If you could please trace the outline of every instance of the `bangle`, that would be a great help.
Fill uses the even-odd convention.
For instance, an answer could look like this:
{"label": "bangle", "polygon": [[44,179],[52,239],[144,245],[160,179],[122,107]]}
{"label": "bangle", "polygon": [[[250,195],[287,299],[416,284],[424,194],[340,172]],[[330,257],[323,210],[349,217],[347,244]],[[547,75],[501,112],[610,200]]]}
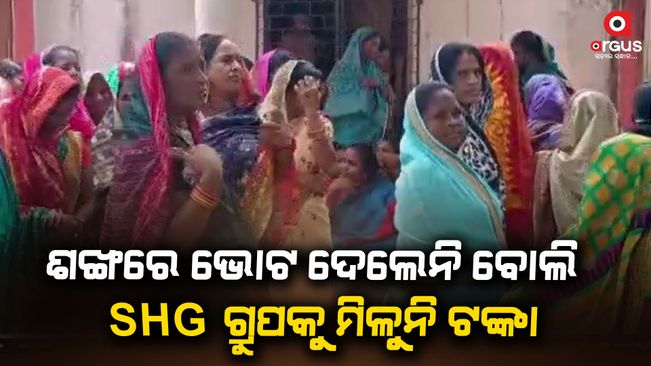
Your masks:
{"label": "bangle", "polygon": [[288,144],[284,146],[276,147],[273,149],[276,151],[283,151],[288,150],[293,152],[294,151],[296,147],[296,143],[295,139],[292,139],[291,143]]}
{"label": "bangle", "polygon": [[205,208],[209,210],[214,210],[218,204],[218,200],[216,195],[206,193],[200,186],[196,186],[191,193],[190,198],[196,203]]}
{"label": "bangle", "polygon": [[325,127],[323,126],[317,130],[313,131],[308,131],[307,134],[308,138],[316,140],[319,140],[325,138]]}

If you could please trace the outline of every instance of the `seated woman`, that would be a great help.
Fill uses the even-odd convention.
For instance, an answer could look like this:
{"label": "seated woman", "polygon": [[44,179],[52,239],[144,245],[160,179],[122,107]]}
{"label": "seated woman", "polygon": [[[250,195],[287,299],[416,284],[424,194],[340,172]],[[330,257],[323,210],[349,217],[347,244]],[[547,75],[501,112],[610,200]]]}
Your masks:
{"label": "seated woman", "polygon": [[[203,71],[203,62],[197,42],[181,33],[165,32],[157,35],[146,42],[137,64],[137,77],[127,82],[134,82],[132,99],[125,111],[123,118],[125,140],[116,164],[114,180],[108,196],[101,241],[109,246],[138,245],[148,247],[168,246],[178,249],[193,247],[203,235],[212,213],[221,200],[221,160],[215,151],[208,146],[198,144],[201,140],[198,120],[195,114],[201,105],[206,81]],[[184,175],[184,161],[188,169]]]}
{"label": "seated woman", "polygon": [[[397,249],[408,249],[431,250],[437,240],[454,238],[462,241],[464,254],[471,255],[477,250],[497,251],[505,247],[505,235],[503,229],[503,215],[498,197],[488,184],[458,156],[458,151],[466,139],[468,131],[459,105],[450,87],[437,81],[418,86],[408,97],[405,112],[404,135],[401,141],[401,160],[403,164],[401,173],[396,184],[396,195],[397,203],[395,222],[398,233]],[[460,284],[447,289],[442,297],[463,302],[496,301],[502,294],[501,289],[486,285]]]}
{"label": "seated woman", "polygon": [[553,150],[557,148],[559,143],[568,98],[564,86],[556,76],[544,74],[539,74],[532,77],[527,83],[524,88],[525,106],[527,111],[528,121],[528,128],[532,138],[532,145],[535,152],[546,150]]}
{"label": "seated woman", "polygon": [[45,225],[49,224],[47,239],[68,244],[78,241],[83,233],[85,223],[92,212],[94,203],[92,184],[93,173],[89,151],[80,134],[69,130],[69,119],[77,100],[80,90],[79,83],[63,71],[55,68],[46,67],[41,69],[29,78],[23,91],[2,108],[1,113],[4,119],[0,124],[0,144],[6,153],[7,158],[20,200],[21,212],[25,214],[35,210],[45,212],[41,217],[49,219],[40,221],[40,226],[33,230],[45,229]]}
{"label": "seated woman", "polygon": [[251,73],[255,84],[257,93],[263,98],[268,94],[270,88],[276,71],[285,63],[295,58],[290,52],[282,49],[275,49],[264,54],[255,64]]}
{"label": "seated woman", "polygon": [[344,146],[349,146],[362,143],[375,144],[381,139],[385,131],[388,115],[388,83],[375,61],[378,57],[381,38],[377,32],[368,27],[359,29],[352,35],[342,59],[337,62],[328,79],[329,94],[325,107],[325,112],[332,120],[335,136],[335,142]]}
{"label": "seated woman", "polygon": [[[223,36],[204,34],[199,39],[208,78],[208,98],[203,108],[207,117],[202,123],[202,134],[205,142],[219,153],[223,160],[224,168],[224,198],[221,205],[213,214],[211,222],[224,227],[219,230],[210,230],[204,241],[222,246],[255,247],[260,243],[274,215],[282,215],[283,208],[273,204],[274,195],[281,196],[283,188],[292,190],[291,173],[293,168],[291,138],[286,136],[285,146],[275,144],[275,137],[280,131],[262,130],[261,121],[257,114],[258,97],[249,93],[252,86],[248,73],[242,67],[240,50],[234,43]],[[257,180],[248,178],[253,172],[259,170],[259,156],[264,147],[275,151],[273,165],[275,167],[273,176]],[[265,190],[268,181],[270,190]],[[267,201],[268,205],[259,203]]]}
{"label": "seated woman", "polygon": [[534,245],[538,248],[548,247],[552,240],[565,233],[577,220],[577,208],[584,195],[584,179],[590,160],[602,142],[618,134],[619,130],[618,114],[614,105],[608,97],[600,92],[584,90],[576,93],[569,103],[559,142],[559,148],[552,151],[545,151],[537,153],[536,172],[534,182]]}
{"label": "seated woman", "polygon": [[298,187],[293,206],[297,212],[295,224],[287,227],[282,246],[289,248],[331,248],[332,244],[329,214],[325,199],[329,180],[339,176],[339,166],[332,140],[332,125],[319,111],[322,99],[321,86],[323,75],[313,65],[305,61],[289,61],[279,69],[274,78],[271,90],[260,107],[259,113],[265,124],[275,124],[289,131],[296,144],[294,159],[298,176]]}
{"label": "seated woman", "polygon": [[395,248],[397,233],[393,224],[393,214],[395,209],[394,184],[384,176],[380,170],[373,146],[367,145],[355,145],[346,149],[346,166],[342,176],[333,182],[328,195],[328,203],[332,225],[333,244],[335,249],[391,250]]}

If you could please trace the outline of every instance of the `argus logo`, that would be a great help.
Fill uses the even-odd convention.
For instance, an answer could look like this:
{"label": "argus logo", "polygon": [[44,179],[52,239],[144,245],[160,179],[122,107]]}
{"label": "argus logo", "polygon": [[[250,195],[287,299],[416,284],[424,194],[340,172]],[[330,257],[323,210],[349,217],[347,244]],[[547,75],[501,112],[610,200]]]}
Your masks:
{"label": "argus logo", "polygon": [[618,11],[613,11],[606,15],[604,22],[604,27],[607,33],[614,37],[630,37],[632,33],[632,13],[629,11],[616,10]]}

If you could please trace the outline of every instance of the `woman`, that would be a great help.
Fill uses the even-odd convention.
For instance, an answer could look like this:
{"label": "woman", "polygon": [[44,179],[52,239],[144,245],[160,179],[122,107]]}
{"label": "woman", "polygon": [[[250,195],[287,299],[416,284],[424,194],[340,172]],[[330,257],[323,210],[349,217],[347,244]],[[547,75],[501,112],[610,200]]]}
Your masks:
{"label": "woman", "polygon": [[[80,85],[83,83],[80,62],[80,56],[78,51],[68,46],[62,45],[55,45],[47,49],[38,55],[33,55],[26,61],[25,72],[27,78],[42,67],[47,66],[55,67],[67,72],[74,79],[78,81]],[[70,120],[70,128],[82,134],[86,143],[90,141],[95,132],[95,126],[88,112],[84,103],[83,98],[80,98],[75,108]]]}
{"label": "woman", "polygon": [[394,184],[382,174],[376,159],[374,147],[369,145],[356,145],[346,149],[346,167],[341,178],[335,180],[328,195],[328,202],[332,224],[333,245],[335,249],[391,250],[395,249],[397,233],[393,224],[395,205]]}
{"label": "woman", "polygon": [[481,45],[480,50],[485,63],[485,70],[491,89],[490,95],[485,93],[483,99],[492,98],[492,108],[484,126],[484,131],[492,149],[495,153],[500,170],[506,186],[506,192],[504,203],[507,238],[510,246],[521,246],[531,242],[532,234],[532,224],[533,218],[532,209],[534,165],[534,155],[522,105],[517,75],[517,69],[510,49],[505,45]]}
{"label": "woman", "polygon": [[48,210],[54,224],[50,238],[68,243],[78,240],[93,209],[92,179],[93,173],[89,152],[79,133],[69,130],[69,119],[80,91],[79,83],[60,69],[45,67],[28,79],[24,90],[3,108],[0,138],[0,144],[7,154],[7,158],[21,203],[21,211],[28,212],[36,208]]}
{"label": "woman", "polygon": [[[212,213],[219,203],[221,196],[221,162],[214,150],[205,145],[196,145],[200,140],[199,124],[195,113],[201,105],[205,84],[202,59],[196,41],[180,33],[165,32],[157,35],[146,42],[137,64],[137,77],[133,78],[132,99],[124,113],[123,120],[126,141],[122,147],[119,159],[116,163],[114,180],[108,196],[101,241],[108,245],[138,245],[152,247],[166,246],[180,248],[194,245],[202,236]],[[187,162],[187,176],[183,174],[184,166],[183,161]]]}
{"label": "woman", "polygon": [[378,143],[376,150],[377,160],[381,169],[386,177],[389,178],[392,182],[396,181],[400,173],[400,158],[399,153],[391,141],[387,140],[383,140]]}
{"label": "woman", "polygon": [[528,126],[532,139],[533,148],[535,152],[546,150],[553,150],[557,148],[559,141],[568,97],[567,97],[564,86],[557,77],[550,75],[540,74],[532,77],[527,83],[524,88],[525,102],[528,118]]}
{"label": "woman", "polygon": [[[209,96],[208,103],[222,108],[205,107],[219,112],[203,121],[202,130],[204,141],[222,156],[224,164],[225,201],[228,201],[228,210],[217,210],[213,216],[213,222],[219,222],[225,226],[224,230],[210,232],[213,236],[206,241],[239,246],[253,247],[259,243],[267,230],[274,211],[280,215],[281,208],[274,204],[260,205],[260,202],[273,201],[274,191],[278,194],[283,189],[292,189],[293,183],[283,183],[284,179],[291,179],[292,164],[283,165],[283,161],[292,161],[291,140],[285,143],[289,149],[275,148],[273,142],[266,138],[270,134],[262,133],[261,122],[257,114],[257,98],[250,100],[244,105],[242,95],[248,92],[244,85],[250,85],[248,73],[240,74],[242,68],[240,64],[241,56],[235,44],[226,38],[214,35],[203,35],[200,42],[209,82]],[[275,150],[274,159],[275,175],[264,179],[248,179],[254,172],[260,170],[259,161],[260,152],[266,147]],[[266,190],[265,185],[268,181],[270,190]],[[265,237],[265,241],[273,238]]]}
{"label": "woman", "polygon": [[607,96],[599,92],[585,90],[577,92],[570,102],[561,134],[558,148],[552,151],[545,151],[537,153],[536,171],[534,183],[534,242],[537,247],[546,247],[560,234],[564,234],[577,220],[577,208],[584,195],[584,179],[591,158],[601,143],[619,133],[618,116],[615,106]]}
{"label": "woman", "polygon": [[296,223],[287,229],[281,246],[290,248],[330,248],[332,244],[329,213],[325,201],[325,195],[329,179],[336,178],[339,174],[339,167],[336,154],[332,142],[330,122],[319,113],[322,97],[321,88],[322,73],[309,63],[304,61],[289,61],[279,69],[275,76],[269,93],[260,107],[259,112],[264,124],[276,124],[290,130],[296,144],[294,156],[298,177],[298,193],[294,206],[298,212]]}
{"label": "woman", "polygon": [[494,98],[491,85],[485,72],[485,63],[479,49],[469,44],[447,43],[438,49],[432,60],[430,68],[432,79],[450,85],[458,101],[462,107],[462,114],[469,128],[466,141],[457,152],[463,161],[485,180],[502,201],[505,195],[505,186],[497,160],[484,131],[488,118],[493,110]]}
{"label": "woman", "polygon": [[108,114],[115,102],[110,86],[102,73],[98,72],[90,72],[84,75],[84,85],[83,98],[84,104],[95,126],[99,125],[107,118]]}
{"label": "woman", "polygon": [[3,87],[0,90],[0,101],[9,98],[22,89],[24,85],[23,70],[21,66],[8,59],[0,60],[0,79],[3,83]]}
{"label": "woman", "polygon": [[258,95],[264,98],[268,93],[276,71],[284,64],[295,57],[288,51],[280,49],[276,49],[265,53],[255,64],[252,73]]}
{"label": "woman", "polygon": [[[407,98],[405,114],[405,133],[401,141],[401,154],[402,170],[396,185],[397,204],[395,222],[398,233],[397,249],[413,249],[426,250],[433,249],[437,240],[454,238],[462,241],[464,254],[470,255],[477,250],[497,251],[505,247],[505,235],[503,229],[503,216],[499,199],[487,183],[457,155],[465,140],[468,130],[464,122],[461,108],[449,86],[439,82],[433,82],[418,86]],[[444,297],[464,301],[485,300],[494,301],[501,297],[501,290],[485,286],[460,285],[451,287]]]}
{"label": "woman", "polygon": [[325,106],[325,112],[332,120],[334,126],[335,136],[334,141],[341,145],[346,146],[365,143],[374,145],[381,139],[384,133],[388,116],[387,88],[388,82],[375,62],[379,53],[380,35],[371,28],[361,28],[354,33],[341,60],[336,64],[328,80],[329,96]]}

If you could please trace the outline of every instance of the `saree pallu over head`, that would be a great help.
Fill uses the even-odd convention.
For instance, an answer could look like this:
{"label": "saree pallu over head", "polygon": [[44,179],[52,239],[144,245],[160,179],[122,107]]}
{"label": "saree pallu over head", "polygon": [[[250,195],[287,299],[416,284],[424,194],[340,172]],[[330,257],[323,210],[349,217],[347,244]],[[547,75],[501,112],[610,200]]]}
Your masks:
{"label": "saree pallu over head", "polygon": [[256,62],[251,72],[252,77],[254,81],[257,93],[263,98],[268,94],[271,85],[269,81],[270,75],[271,60],[278,50],[279,49],[274,49],[262,55]]}
{"label": "saree pallu over head", "polygon": [[528,122],[528,128],[532,137],[532,143],[534,151],[547,150],[552,150],[558,147],[562,127],[565,113],[565,107],[568,97],[565,88],[559,79],[555,76],[543,74],[539,74],[532,77],[527,83],[524,88],[525,104],[527,112]]}
{"label": "saree pallu over head", "polygon": [[534,165],[534,155],[523,109],[519,90],[517,68],[510,50],[506,45],[485,45],[480,48],[485,64],[485,71],[492,89],[493,101],[493,106],[484,126],[484,130],[498,161],[501,173],[506,185],[506,193],[504,203],[506,227],[508,241],[514,245],[528,243],[532,237],[531,227],[533,221],[532,212]]}
{"label": "saree pallu over head", "polygon": [[577,207],[583,196],[583,184],[586,172],[591,158],[602,142],[618,134],[619,130],[618,116],[615,106],[607,96],[598,92],[585,90],[577,92],[571,100],[564,122],[558,149],[538,154],[537,170],[542,169],[548,169],[548,176],[554,220],[559,233],[564,233],[577,221]]}
{"label": "saree pallu over head", "polygon": [[49,114],[57,105],[63,96],[79,84],[66,73],[56,68],[44,67],[35,73],[27,82],[22,92],[1,108],[0,144],[7,153],[7,158],[22,206],[26,207],[40,207],[62,210],[69,214],[73,211],[79,191],[79,183],[81,172],[81,139],[78,133],[67,131],[68,125],[63,126],[54,138],[46,140],[40,136],[40,132]]}
{"label": "saree pallu over head", "polygon": [[328,79],[329,94],[324,111],[332,119],[335,135],[335,142],[343,146],[366,143],[375,144],[382,138],[388,116],[388,103],[382,92],[380,87],[371,89],[362,85],[363,80],[369,78],[375,80],[381,87],[387,83],[381,70],[372,60],[364,60],[362,53],[363,41],[375,31],[371,28],[367,27],[357,30],[352,36],[342,58],[336,64]]}
{"label": "saree pallu over head", "polygon": [[[459,157],[475,171],[480,177],[484,179],[498,196],[500,200],[504,199],[505,187],[496,156],[484,131],[485,124],[493,108],[494,99],[492,87],[484,70],[482,70],[482,96],[479,102],[472,106],[467,106],[461,110],[469,128],[468,137],[457,153]],[[456,65],[461,55],[469,50],[472,46],[467,44],[453,43],[448,43],[439,47],[432,60],[430,71],[431,79],[452,86],[454,82],[453,79],[456,72]],[[477,57],[483,58],[477,49]]]}
{"label": "saree pallu over head", "polygon": [[[246,181],[244,193],[241,200],[240,206],[248,227],[252,230],[254,238],[258,241],[262,240],[278,244],[282,239],[280,234],[284,227],[289,227],[296,224],[298,209],[295,204],[298,193],[298,184],[295,172],[280,182],[275,182],[274,150],[260,144],[257,163],[252,168]],[[292,60],[284,64],[276,73],[271,88],[258,109],[258,119],[266,123],[267,113],[279,113],[281,117],[281,123],[288,127],[290,122],[286,110],[286,92],[294,69],[299,61]],[[270,222],[274,208],[274,192],[287,198],[285,207],[275,207],[282,212],[280,227],[269,228]]]}
{"label": "saree pallu over head", "polygon": [[[124,129],[129,141],[123,145],[117,162],[113,185],[109,193],[101,241],[107,244],[122,244],[155,245],[161,238],[172,214],[169,204],[172,181],[172,160],[170,154],[171,145],[169,133],[170,127],[167,115],[164,86],[158,62],[158,52],[165,52],[156,48],[156,37],[147,40],[137,63],[138,84],[135,88],[133,98],[124,116]],[[195,115],[188,117],[188,125],[195,143],[200,141],[199,123]]]}
{"label": "saree pallu over head", "polygon": [[587,171],[584,185],[585,193],[582,200],[575,208],[578,215],[577,221],[563,237],[578,241],[580,258],[577,262],[576,279],[560,285],[556,284],[547,289],[538,289],[538,293],[532,293],[530,286],[521,286],[519,295],[528,294],[552,302],[553,306],[546,311],[547,323],[566,331],[603,335],[618,332],[632,334],[641,326],[646,326],[647,332],[649,324],[642,323],[643,306],[651,300],[651,192],[648,188],[651,184],[651,139],[640,135],[625,133],[608,140],[601,145]]}
{"label": "saree pallu over head", "polygon": [[[80,133],[86,142],[90,141],[95,132],[95,125],[84,103],[82,95],[80,97],[70,118],[70,129]],[[47,48],[40,53],[30,55],[25,61],[23,66],[24,70],[24,77],[26,82],[38,72],[44,66],[42,62],[43,56],[47,54],[48,51],[57,46],[54,45]]]}

